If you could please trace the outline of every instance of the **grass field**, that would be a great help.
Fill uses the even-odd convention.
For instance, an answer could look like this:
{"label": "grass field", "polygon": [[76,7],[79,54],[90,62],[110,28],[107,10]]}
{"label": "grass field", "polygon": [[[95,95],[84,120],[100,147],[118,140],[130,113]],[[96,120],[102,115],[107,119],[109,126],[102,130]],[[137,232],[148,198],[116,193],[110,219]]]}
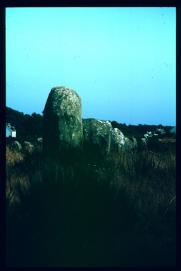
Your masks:
{"label": "grass field", "polygon": [[7,174],[6,187],[7,209],[7,266],[122,266],[170,266],[175,265],[176,257],[176,156],[174,147],[165,151],[138,151],[123,153],[111,153],[109,157],[97,156],[97,159],[91,159],[86,153],[81,153],[77,158],[70,162],[56,161],[44,157],[41,148],[37,148],[30,154],[14,151],[7,145],[6,150],[6,160]]}

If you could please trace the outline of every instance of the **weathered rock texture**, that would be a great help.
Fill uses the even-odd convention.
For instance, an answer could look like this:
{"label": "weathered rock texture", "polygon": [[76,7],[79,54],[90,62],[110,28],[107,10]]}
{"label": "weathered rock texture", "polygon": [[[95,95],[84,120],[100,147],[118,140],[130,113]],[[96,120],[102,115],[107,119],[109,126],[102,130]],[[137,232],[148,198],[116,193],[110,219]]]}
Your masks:
{"label": "weathered rock texture", "polygon": [[112,129],[111,134],[111,149],[114,151],[118,151],[119,153],[119,151],[124,149],[125,141],[125,137],[121,131],[117,128],[113,128],[115,129]]}
{"label": "weathered rock texture", "polygon": [[137,148],[137,140],[134,138],[130,139],[124,136],[124,134],[117,128],[113,129],[111,124],[109,121],[105,121],[93,119],[84,119],[83,122],[84,145],[84,147],[91,151],[95,153],[95,155],[99,153],[104,154],[108,154],[112,151],[120,152],[121,151],[128,151],[133,150]]}
{"label": "weathered rock texture", "polygon": [[125,138],[125,144],[126,142],[125,146],[125,150],[133,150],[137,149],[138,145],[136,138],[132,137],[133,138]]}
{"label": "weathered rock texture", "polygon": [[13,150],[17,151],[21,151],[22,150],[22,146],[18,141],[14,141],[12,144],[12,146]]}
{"label": "weathered rock texture", "polygon": [[44,125],[43,148],[45,153],[50,156],[53,155],[58,156],[65,159],[66,154],[69,160],[72,155],[74,150],[79,151],[83,149],[87,156],[90,152],[94,157],[101,155],[106,155],[113,151],[119,152],[132,150],[137,148],[137,142],[135,138],[130,139],[124,136],[122,132],[117,128],[113,128],[110,121],[99,120],[91,118],[82,120],[81,115],[81,100],[77,93],[74,90],[63,87],[56,87],[51,90],[46,103],[44,111]]}
{"label": "weathered rock texture", "polygon": [[32,145],[29,141],[24,141],[23,144],[23,150],[28,153],[32,153],[34,149],[33,143]]}
{"label": "weathered rock texture", "polygon": [[51,91],[48,97],[44,110],[44,128],[43,143],[44,151],[50,154],[56,155],[63,154],[67,150],[72,150],[78,148],[80,148],[82,143],[83,137],[82,121],[81,114],[81,100],[77,93],[73,90],[68,88],[62,87],[54,87]]}
{"label": "weathered rock texture", "polygon": [[109,153],[110,152],[111,142],[111,138],[112,126],[110,122],[109,121],[105,121],[97,120],[92,118],[90,119],[84,119],[83,121],[83,125],[84,143],[85,147],[89,146],[90,148],[94,147],[100,152],[103,154]]}
{"label": "weathered rock texture", "polygon": [[43,139],[44,138],[41,137],[37,138],[37,142],[38,144],[42,144],[43,143]]}

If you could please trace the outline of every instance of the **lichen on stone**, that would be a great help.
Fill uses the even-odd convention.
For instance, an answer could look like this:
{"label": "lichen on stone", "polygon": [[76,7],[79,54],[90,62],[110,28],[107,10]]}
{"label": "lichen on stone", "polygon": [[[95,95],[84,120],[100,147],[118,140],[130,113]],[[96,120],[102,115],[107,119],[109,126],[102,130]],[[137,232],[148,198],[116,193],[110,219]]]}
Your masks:
{"label": "lichen on stone", "polygon": [[111,134],[112,126],[110,122],[109,121],[105,121],[93,119],[92,118],[90,119],[84,119],[83,121],[83,125],[84,141],[89,143],[92,144],[97,145],[98,148],[101,148],[101,151],[107,153],[110,151],[111,138]]}
{"label": "lichen on stone", "polygon": [[63,87],[52,88],[47,100],[44,111],[44,149],[48,149],[48,151],[59,152],[63,151],[65,149],[79,148],[82,143],[83,135],[82,125],[81,108],[81,100],[77,93],[74,90]]}
{"label": "lichen on stone", "polygon": [[74,148],[81,149],[83,146],[85,151],[88,150],[97,154],[108,154],[112,151],[132,150],[137,144],[136,139],[132,139],[126,138],[118,128],[113,128],[110,121],[100,120],[92,118],[82,120],[81,113],[81,100],[78,94],[74,90],[64,87],[56,87],[51,90],[46,103],[44,111],[44,133],[43,144],[45,152],[61,154],[65,153],[69,150],[76,149]]}
{"label": "lichen on stone", "polygon": [[124,148],[123,147],[125,144],[125,138],[123,134],[118,128],[114,128],[113,130],[112,128],[112,143],[111,141],[112,149],[115,150],[119,151]]}

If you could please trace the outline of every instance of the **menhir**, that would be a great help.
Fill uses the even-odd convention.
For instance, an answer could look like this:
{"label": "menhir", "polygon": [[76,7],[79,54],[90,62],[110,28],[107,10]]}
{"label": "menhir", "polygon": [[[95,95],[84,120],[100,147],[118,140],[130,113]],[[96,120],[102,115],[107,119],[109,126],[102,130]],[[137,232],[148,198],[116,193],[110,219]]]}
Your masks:
{"label": "menhir", "polygon": [[81,114],[81,100],[77,93],[73,90],[68,88],[62,87],[56,87],[51,89],[43,113],[44,117],[43,134],[43,148],[44,154],[50,157],[60,158],[65,159],[74,153],[80,150],[82,145],[83,135],[82,121]]}

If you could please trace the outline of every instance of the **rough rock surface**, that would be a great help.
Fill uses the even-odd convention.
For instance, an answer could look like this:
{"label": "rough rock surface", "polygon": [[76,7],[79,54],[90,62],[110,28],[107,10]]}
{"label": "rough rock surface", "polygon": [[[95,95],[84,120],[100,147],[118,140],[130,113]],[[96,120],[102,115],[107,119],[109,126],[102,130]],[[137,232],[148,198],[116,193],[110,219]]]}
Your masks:
{"label": "rough rock surface", "polygon": [[89,119],[84,119],[83,122],[83,126],[84,142],[86,145],[94,146],[99,149],[100,152],[104,154],[105,153],[109,153],[110,152],[111,142],[112,124],[108,121],[102,121],[91,118]]}
{"label": "rough rock surface", "polygon": [[123,150],[126,151],[133,150],[134,148],[134,144],[132,140],[126,137],[125,138],[125,142]]}
{"label": "rough rock surface", "polygon": [[134,138],[130,139],[124,136],[124,134],[117,128],[112,128],[112,124],[108,121],[104,121],[93,119],[84,119],[83,122],[84,146],[88,146],[89,144],[89,148],[94,148],[94,151],[98,152],[98,151],[102,153],[103,154],[107,154],[111,152],[109,151],[114,151],[118,152],[123,151],[129,151],[137,148],[137,140]]}
{"label": "rough rock surface", "polygon": [[116,151],[120,152],[118,151],[123,150],[125,143],[125,137],[121,131],[117,128],[113,128],[115,129],[112,129],[111,134],[112,134],[111,139],[111,149],[115,151]]}
{"label": "rough rock surface", "polygon": [[51,90],[45,106],[44,113],[43,151],[49,155],[53,154],[53,155],[65,158],[64,155],[68,157],[72,156],[73,150],[80,151],[83,147],[86,154],[89,152],[94,156],[99,154],[103,155],[108,154],[112,151],[128,151],[136,149],[138,145],[135,138],[128,139],[118,128],[113,128],[110,121],[99,120],[92,118],[82,120],[81,115],[81,99],[75,91],[71,89],[63,87],[56,87]]}
{"label": "rough rock surface", "polygon": [[41,137],[37,138],[37,142],[38,144],[42,144],[43,143],[43,139],[44,138]]}
{"label": "rough rock surface", "polygon": [[20,151],[22,150],[22,146],[18,141],[14,141],[12,144],[12,146],[13,150]]}
{"label": "rough rock surface", "polygon": [[33,143],[32,145],[29,141],[24,141],[23,144],[23,150],[28,153],[32,153],[34,149]]}
{"label": "rough rock surface", "polygon": [[45,152],[47,152],[50,154],[58,154],[62,153],[66,150],[72,150],[70,149],[80,148],[83,138],[83,134],[81,112],[81,100],[77,93],[73,90],[68,88],[62,87],[53,87],[49,95],[43,112],[44,116],[43,148]]}
{"label": "rough rock surface", "polygon": [[134,137],[131,138],[132,142],[132,149],[135,149],[133,150],[137,149],[138,145],[137,139]]}

